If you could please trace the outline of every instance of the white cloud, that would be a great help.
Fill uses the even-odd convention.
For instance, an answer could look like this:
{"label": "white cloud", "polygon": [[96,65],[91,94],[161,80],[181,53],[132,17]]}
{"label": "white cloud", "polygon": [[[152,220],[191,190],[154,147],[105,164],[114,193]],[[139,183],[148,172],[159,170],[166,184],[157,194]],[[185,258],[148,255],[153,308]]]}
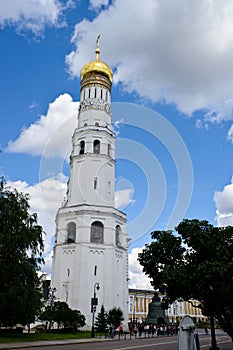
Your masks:
{"label": "white cloud", "polygon": [[226,226],[230,225],[233,226],[233,176],[229,185],[226,185],[222,191],[215,192],[214,197],[214,199],[216,207],[216,220],[218,225],[221,226]]}
{"label": "white cloud", "polygon": [[230,140],[233,145],[233,124],[228,131],[227,136],[227,140],[228,138],[229,142]]}
{"label": "white cloud", "polygon": [[146,290],[150,289],[152,290],[153,288],[150,283],[150,281],[148,277],[142,272],[142,267],[139,263],[137,259],[138,259],[138,255],[142,250],[144,248],[133,248],[131,252],[130,254],[129,252],[129,279],[130,279],[129,283],[129,287],[131,288],[142,289],[146,289]]}
{"label": "white cloud", "polygon": [[133,190],[131,189],[126,189],[124,190],[117,190],[115,194],[115,205],[117,209],[122,209],[126,207],[128,205],[135,202],[132,197],[133,197]]}
{"label": "white cloud", "polygon": [[51,273],[51,262],[53,243],[53,238],[55,234],[55,216],[58,209],[60,207],[65,195],[67,178],[62,175],[58,175],[57,177],[51,178],[34,185],[30,185],[24,181],[8,181],[7,184],[13,188],[16,188],[19,192],[28,193],[30,196],[29,204],[30,202],[30,213],[37,213],[38,217],[38,223],[42,226],[45,233],[43,236],[45,249],[44,253],[46,265],[41,267],[47,274]]}
{"label": "white cloud", "polygon": [[9,141],[6,151],[9,152],[24,153],[29,154],[34,156],[39,155],[43,155],[45,158],[58,156],[65,158],[67,152],[70,148],[72,135],[77,123],[77,117],[79,102],[74,102],[69,94],[63,94],[58,97],[50,104],[46,116],[42,115],[39,120],[22,131],[19,137],[14,141]]}
{"label": "white cloud", "polygon": [[103,6],[107,6],[109,2],[109,0],[90,0],[90,8],[96,10],[100,9]]}
{"label": "white cloud", "polygon": [[64,26],[65,22],[62,13],[67,7],[73,6],[72,1],[67,1],[66,5],[63,5],[61,1],[55,0],[10,0],[6,1],[2,0],[0,2],[0,29],[10,25],[15,27],[18,32],[22,32],[29,31],[36,35],[40,35],[46,27],[52,27],[50,26],[59,27]]}
{"label": "white cloud", "polygon": [[92,21],[84,20],[76,25],[72,41],[76,45],[76,49],[67,56],[67,61],[71,74],[78,76],[83,65],[94,57],[95,40],[99,32],[102,36],[101,49],[101,58],[114,68],[114,82],[122,84],[123,88],[129,92],[135,91],[143,98],[148,98],[154,101],[164,101],[175,104],[183,112],[189,114],[196,110],[206,108],[208,112],[205,117],[206,122],[219,122],[223,120],[232,118],[232,105],[227,102],[232,100],[233,82],[232,70],[233,52],[233,2],[229,0],[218,1],[186,0],[169,1],[149,0],[146,3],[134,0],[115,0],[112,5],[98,14]]}

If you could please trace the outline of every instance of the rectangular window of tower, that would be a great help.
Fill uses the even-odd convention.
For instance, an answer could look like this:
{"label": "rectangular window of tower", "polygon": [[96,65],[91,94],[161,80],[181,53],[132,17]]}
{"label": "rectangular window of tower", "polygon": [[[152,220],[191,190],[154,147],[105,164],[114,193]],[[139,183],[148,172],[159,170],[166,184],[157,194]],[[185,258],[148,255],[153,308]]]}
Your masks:
{"label": "rectangular window of tower", "polygon": [[97,178],[95,178],[94,181],[94,189],[97,189]]}
{"label": "rectangular window of tower", "polygon": [[108,96],[108,94],[106,90],[106,98],[105,98],[107,102]]}
{"label": "rectangular window of tower", "polygon": [[97,266],[95,264],[94,269],[94,276],[98,275],[97,274]]}
{"label": "rectangular window of tower", "polygon": [[101,100],[103,96],[103,92],[101,88],[101,92],[100,96]]}
{"label": "rectangular window of tower", "polygon": [[90,99],[91,95],[91,89],[89,89],[89,94],[88,96]]}
{"label": "rectangular window of tower", "polygon": [[97,96],[97,89],[95,88],[94,95],[95,99]]}

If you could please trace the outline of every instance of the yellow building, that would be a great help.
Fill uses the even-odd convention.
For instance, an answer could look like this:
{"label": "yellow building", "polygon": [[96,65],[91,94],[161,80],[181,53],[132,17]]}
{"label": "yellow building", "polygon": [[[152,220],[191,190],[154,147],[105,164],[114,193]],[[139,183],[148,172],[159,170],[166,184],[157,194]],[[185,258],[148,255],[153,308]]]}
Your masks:
{"label": "yellow building", "polygon": [[[129,288],[128,307],[128,321],[133,322],[143,322],[147,316],[149,309],[149,305],[151,301],[154,294],[154,290],[149,290],[133,289]],[[188,315],[193,318],[194,322],[206,321],[206,317],[202,315],[200,308],[196,307],[200,303],[196,300],[192,300],[188,301],[176,301],[172,304],[170,306],[165,312],[168,319],[171,323],[175,323],[180,321],[183,316]],[[160,298],[164,297],[160,294]]]}

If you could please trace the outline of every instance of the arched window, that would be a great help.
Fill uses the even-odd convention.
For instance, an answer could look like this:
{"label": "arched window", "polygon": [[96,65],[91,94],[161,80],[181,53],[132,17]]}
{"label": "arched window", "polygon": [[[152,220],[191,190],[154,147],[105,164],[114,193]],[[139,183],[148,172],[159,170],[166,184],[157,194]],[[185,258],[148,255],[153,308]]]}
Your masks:
{"label": "arched window", "polygon": [[88,126],[87,125],[87,123],[84,123],[84,127]]}
{"label": "arched window", "polygon": [[108,144],[108,156],[111,156],[111,146],[112,145]]}
{"label": "arched window", "polygon": [[115,229],[115,237],[116,245],[119,246],[121,245],[120,237],[121,229],[121,228],[118,224]]}
{"label": "arched window", "polygon": [[97,122],[96,121],[95,126],[99,127],[99,122]]}
{"label": "arched window", "polygon": [[96,221],[92,223],[91,228],[91,242],[94,243],[103,243],[104,233],[104,227],[102,223],[98,221]]}
{"label": "arched window", "polygon": [[76,240],[76,224],[74,222],[70,222],[69,224],[68,222],[67,229],[67,243],[74,243]]}
{"label": "arched window", "polygon": [[85,148],[85,141],[81,141],[80,144],[80,149],[79,153],[80,155],[84,154]]}
{"label": "arched window", "polygon": [[98,140],[94,140],[93,146],[94,152],[94,154],[100,154],[100,141]]}

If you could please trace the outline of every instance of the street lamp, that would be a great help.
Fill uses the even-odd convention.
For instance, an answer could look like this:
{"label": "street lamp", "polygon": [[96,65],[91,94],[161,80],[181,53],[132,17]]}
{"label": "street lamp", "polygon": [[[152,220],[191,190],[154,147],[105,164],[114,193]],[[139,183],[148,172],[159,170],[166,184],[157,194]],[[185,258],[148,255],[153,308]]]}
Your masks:
{"label": "street lamp", "polygon": [[98,291],[100,289],[100,285],[97,281],[94,285],[94,292],[93,297],[91,301],[91,305],[92,319],[92,324],[91,337],[95,337],[94,328],[94,320],[96,309],[97,304],[98,306],[98,299],[96,297],[96,290]]}

